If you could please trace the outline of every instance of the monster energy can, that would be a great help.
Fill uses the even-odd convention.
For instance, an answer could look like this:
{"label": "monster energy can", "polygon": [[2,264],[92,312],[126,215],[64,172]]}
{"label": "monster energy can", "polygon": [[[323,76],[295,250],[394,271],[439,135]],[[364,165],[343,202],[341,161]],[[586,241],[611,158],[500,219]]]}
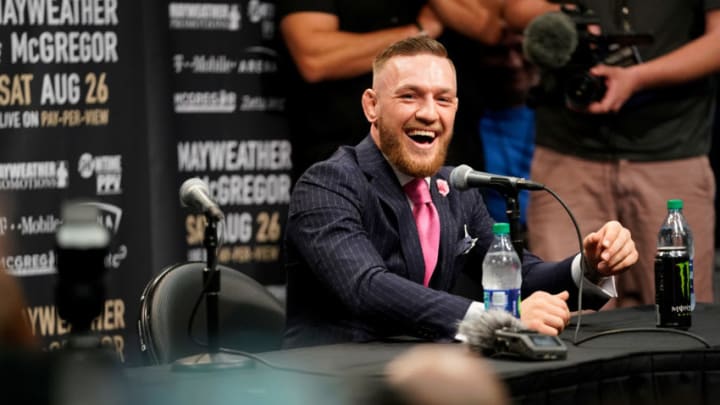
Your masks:
{"label": "monster energy can", "polygon": [[656,314],[658,327],[670,327],[686,329],[691,326],[690,273],[689,255],[686,247],[659,247],[655,259]]}

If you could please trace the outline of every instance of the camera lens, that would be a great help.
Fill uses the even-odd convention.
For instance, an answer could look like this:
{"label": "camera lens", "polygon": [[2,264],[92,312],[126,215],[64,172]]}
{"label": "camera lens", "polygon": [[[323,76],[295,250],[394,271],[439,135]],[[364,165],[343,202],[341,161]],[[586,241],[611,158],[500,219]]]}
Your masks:
{"label": "camera lens", "polygon": [[603,78],[590,75],[589,73],[582,73],[571,77],[566,83],[565,94],[567,104],[574,108],[583,109],[593,102],[601,100],[605,94],[606,88]]}

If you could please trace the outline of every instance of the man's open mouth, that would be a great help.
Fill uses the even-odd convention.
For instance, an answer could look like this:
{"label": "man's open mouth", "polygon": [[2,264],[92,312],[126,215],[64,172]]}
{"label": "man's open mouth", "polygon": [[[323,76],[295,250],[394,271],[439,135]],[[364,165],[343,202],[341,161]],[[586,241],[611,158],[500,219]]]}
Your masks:
{"label": "man's open mouth", "polygon": [[423,130],[412,130],[406,133],[414,142],[421,144],[429,144],[434,141],[436,137],[435,132],[431,131]]}

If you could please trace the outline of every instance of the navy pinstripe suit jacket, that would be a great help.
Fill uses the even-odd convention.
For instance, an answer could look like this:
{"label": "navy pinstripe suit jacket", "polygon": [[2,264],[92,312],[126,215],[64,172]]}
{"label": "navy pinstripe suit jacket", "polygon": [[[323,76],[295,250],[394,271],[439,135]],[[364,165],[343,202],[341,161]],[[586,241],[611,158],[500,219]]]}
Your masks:
{"label": "navy pinstripe suit jacket", "polygon": [[[285,346],[291,347],[351,341],[367,341],[392,336],[407,335],[434,340],[450,339],[455,335],[457,322],[463,318],[471,300],[448,293],[461,270],[478,279],[481,275],[481,261],[492,240],[492,220],[477,190],[460,191],[454,188],[445,196],[438,194],[437,179],[448,179],[451,167],[444,167],[431,181],[431,194],[440,217],[441,235],[439,258],[429,288],[423,287],[424,261],[411,208],[394,172],[369,136],[355,147],[342,147],[328,160],[315,164],[298,180],[292,194],[286,231],[287,275],[287,322]],[[555,293],[566,289],[576,296],[577,290],[571,278],[570,259],[557,263],[545,263],[527,251],[523,258],[523,297],[538,289]],[[472,237],[479,238],[476,246],[466,254],[465,226]]]}

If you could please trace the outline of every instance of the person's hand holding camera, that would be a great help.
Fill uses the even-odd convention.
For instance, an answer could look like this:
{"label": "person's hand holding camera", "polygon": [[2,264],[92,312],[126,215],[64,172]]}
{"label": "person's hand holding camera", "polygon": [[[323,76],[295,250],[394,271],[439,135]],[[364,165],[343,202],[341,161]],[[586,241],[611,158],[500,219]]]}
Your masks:
{"label": "person's hand holding camera", "polygon": [[601,64],[594,67],[589,71],[592,75],[604,78],[606,89],[604,97],[599,101],[589,104],[586,111],[595,114],[602,114],[618,112],[630,97],[640,89],[640,79],[636,72],[635,66],[623,67],[610,66]]}

